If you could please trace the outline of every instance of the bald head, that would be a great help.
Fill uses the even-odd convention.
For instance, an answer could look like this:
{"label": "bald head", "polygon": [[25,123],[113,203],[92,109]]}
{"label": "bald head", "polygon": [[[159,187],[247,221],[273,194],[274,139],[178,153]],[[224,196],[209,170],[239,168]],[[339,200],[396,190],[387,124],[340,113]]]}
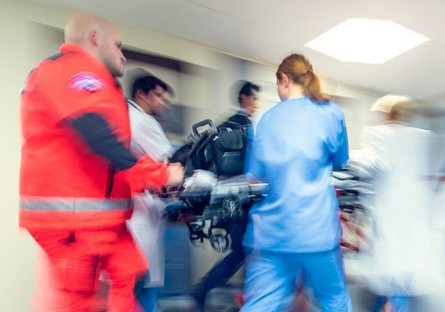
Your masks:
{"label": "bald head", "polygon": [[121,50],[122,46],[120,35],[116,27],[108,21],[98,16],[87,13],[78,13],[70,18],[65,28],[65,42],[75,44],[80,46],[93,56],[100,60],[108,69],[113,76],[118,77],[123,76],[123,63],[125,62],[125,58],[122,54]]}
{"label": "bald head", "polygon": [[88,42],[88,36],[91,31],[95,31],[101,35],[105,35],[111,30],[115,28],[110,22],[100,17],[87,13],[78,13],[71,17],[67,24],[65,28],[65,42],[69,43],[73,43],[82,46]]}

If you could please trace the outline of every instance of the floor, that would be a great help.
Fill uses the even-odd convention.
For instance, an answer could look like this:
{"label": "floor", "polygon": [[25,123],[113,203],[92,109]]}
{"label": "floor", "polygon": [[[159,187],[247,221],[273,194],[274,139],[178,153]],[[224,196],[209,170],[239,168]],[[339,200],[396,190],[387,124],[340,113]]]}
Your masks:
{"label": "floor", "polygon": [[[241,289],[224,287],[225,288],[217,288],[211,291],[208,296],[206,302],[206,312],[234,312],[238,310],[233,301],[233,297],[235,293],[240,292]],[[367,288],[364,283],[359,280],[352,280],[348,282],[348,287],[353,305],[353,312],[367,312],[371,311],[373,295]],[[445,312],[445,294],[438,293],[428,296],[413,298],[411,308],[408,312]],[[199,311],[196,307],[192,297],[190,296],[176,296],[178,297],[160,298],[159,304],[163,312],[194,312]],[[314,299],[310,299],[310,304],[307,312],[317,312],[319,310]]]}

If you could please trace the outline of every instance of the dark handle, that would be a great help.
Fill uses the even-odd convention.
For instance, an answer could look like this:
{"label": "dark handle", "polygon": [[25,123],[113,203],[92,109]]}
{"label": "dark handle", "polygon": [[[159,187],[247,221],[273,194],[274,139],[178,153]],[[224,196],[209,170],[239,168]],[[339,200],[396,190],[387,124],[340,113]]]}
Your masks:
{"label": "dark handle", "polygon": [[212,120],[208,119],[206,119],[193,125],[192,127],[194,134],[199,135],[198,128],[202,127],[206,125],[209,125],[211,129],[216,129],[215,125]]}

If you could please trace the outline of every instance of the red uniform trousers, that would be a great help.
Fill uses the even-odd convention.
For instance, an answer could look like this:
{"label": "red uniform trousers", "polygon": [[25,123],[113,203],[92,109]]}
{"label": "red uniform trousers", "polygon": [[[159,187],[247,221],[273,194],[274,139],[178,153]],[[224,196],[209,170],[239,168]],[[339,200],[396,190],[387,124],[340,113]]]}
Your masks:
{"label": "red uniform trousers", "polygon": [[111,282],[109,293],[109,309],[114,309],[119,312],[132,312],[139,311],[134,294],[136,284],[143,281],[148,268],[145,258],[136,246],[128,230],[124,226],[115,230],[103,231],[81,231],[41,230],[28,230],[47,255],[53,267],[54,276],[49,277],[60,288],[53,304],[62,312],[90,312],[95,310],[95,294],[98,283],[100,271],[106,271],[109,275]]}

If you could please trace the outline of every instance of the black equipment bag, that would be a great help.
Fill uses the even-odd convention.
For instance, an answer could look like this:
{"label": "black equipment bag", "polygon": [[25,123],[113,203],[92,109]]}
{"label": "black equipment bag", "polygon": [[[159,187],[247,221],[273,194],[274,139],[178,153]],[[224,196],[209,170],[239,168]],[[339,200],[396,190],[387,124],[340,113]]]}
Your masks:
{"label": "black equipment bag", "polygon": [[[238,125],[221,127],[217,129],[211,120],[207,119],[193,125],[193,133],[188,139],[184,146],[175,153],[170,160],[172,162],[181,162],[186,169],[186,177],[192,176],[194,170],[199,169],[212,171],[219,176],[234,176],[243,174],[244,160],[247,150],[247,140],[248,134],[247,127],[242,127]],[[203,127],[207,127],[202,132],[197,130]]]}
{"label": "black equipment bag", "polygon": [[220,176],[234,176],[243,174],[244,164],[247,148],[247,127],[239,127],[234,129],[230,128],[220,128],[218,132],[211,137],[208,148],[211,152],[207,152],[208,161],[212,163],[214,173]]}
{"label": "black equipment bag", "polygon": [[[186,168],[185,176],[190,177],[196,169],[210,170],[208,161],[206,155],[206,148],[213,134],[217,132],[217,130],[214,124],[209,118],[193,125],[193,132],[187,139],[184,145],[179,149],[175,153],[170,160],[170,162],[179,162]],[[204,130],[198,131],[203,128],[204,126]]]}

